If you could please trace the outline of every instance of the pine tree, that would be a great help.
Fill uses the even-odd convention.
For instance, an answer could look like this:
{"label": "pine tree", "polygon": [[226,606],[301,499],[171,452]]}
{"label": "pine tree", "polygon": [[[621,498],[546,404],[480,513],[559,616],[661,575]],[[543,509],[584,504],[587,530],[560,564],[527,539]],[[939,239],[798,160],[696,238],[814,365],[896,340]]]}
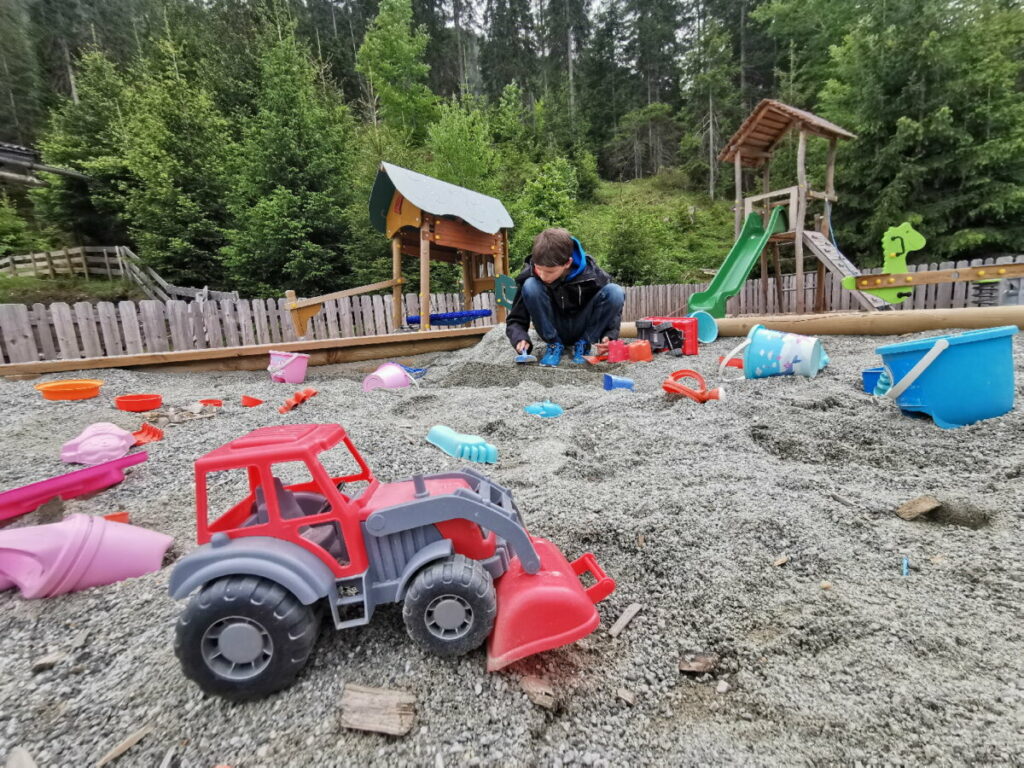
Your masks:
{"label": "pine tree", "polygon": [[429,126],[425,148],[430,159],[429,174],[439,179],[489,195],[497,194],[496,174],[498,170],[497,155],[491,141],[491,130],[486,112],[480,103],[469,97],[465,97],[461,100],[452,100],[442,103],[438,120]]}
{"label": "pine tree", "polygon": [[291,30],[285,30],[279,39],[273,32],[262,39],[255,115],[246,122],[231,175],[229,244],[222,251],[233,286],[252,295],[271,295],[289,287],[307,295],[321,293],[345,282],[351,270],[345,251],[349,239],[344,210],[350,199],[351,171],[348,157],[352,135],[352,122],[347,109],[332,91],[324,89],[318,72]]}
{"label": "pine tree", "polygon": [[388,125],[407,132],[415,142],[425,136],[426,126],[433,120],[436,108],[435,98],[425,83],[429,68],[423,61],[428,40],[424,30],[413,28],[410,0],[382,0],[379,12],[367,32],[357,55],[357,70],[365,79],[367,86],[367,98],[374,113],[379,109],[380,118]]}
{"label": "pine tree", "polygon": [[1024,232],[1024,92],[1020,87],[1024,71],[1021,42],[1024,37],[1024,13],[996,0],[914,0],[876,6],[833,52],[834,77],[822,93],[822,113],[859,136],[841,151],[837,179],[841,203],[836,209],[837,231],[862,259],[877,260],[879,238],[886,228],[907,219],[928,238],[928,247],[919,257],[933,261],[1019,248]]}
{"label": "pine tree", "polygon": [[130,177],[124,185],[124,219],[142,258],[171,282],[186,285],[224,285],[224,273],[217,253],[224,243],[225,203],[227,184],[225,164],[230,150],[229,126],[208,92],[195,84],[196,76],[173,43],[159,40],[151,57],[141,65],[118,132],[124,162]]}
{"label": "pine tree", "polygon": [[529,0],[486,0],[484,16],[487,34],[481,53],[485,92],[494,100],[499,100],[506,85],[516,83],[520,88],[529,89],[533,83],[536,60],[536,48],[534,23]]}

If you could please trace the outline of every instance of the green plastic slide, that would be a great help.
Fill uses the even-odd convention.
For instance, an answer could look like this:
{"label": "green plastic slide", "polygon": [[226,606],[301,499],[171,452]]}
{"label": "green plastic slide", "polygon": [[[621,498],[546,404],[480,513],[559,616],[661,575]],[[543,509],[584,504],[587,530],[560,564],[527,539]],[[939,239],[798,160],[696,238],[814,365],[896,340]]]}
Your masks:
{"label": "green plastic slide", "polygon": [[775,206],[769,219],[767,228],[763,227],[761,215],[755,212],[748,216],[739,237],[706,291],[699,292],[691,296],[688,303],[688,313],[703,310],[717,318],[725,317],[726,301],[740,291],[771,236],[786,231],[786,221],[784,215],[784,206]]}

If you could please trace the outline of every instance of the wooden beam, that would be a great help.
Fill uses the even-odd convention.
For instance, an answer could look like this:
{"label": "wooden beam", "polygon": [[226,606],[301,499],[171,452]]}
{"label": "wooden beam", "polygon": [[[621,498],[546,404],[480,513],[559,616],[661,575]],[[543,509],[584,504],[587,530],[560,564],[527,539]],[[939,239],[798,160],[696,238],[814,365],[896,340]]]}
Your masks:
{"label": "wooden beam", "polygon": [[790,229],[794,231],[795,267],[795,285],[796,289],[794,307],[796,313],[801,315],[804,311],[804,286],[803,239],[804,221],[806,209],[806,193],[807,189],[806,164],[806,148],[807,134],[802,123],[799,127],[799,135],[797,157],[797,175],[799,192],[796,199],[795,224],[791,222]]}
{"label": "wooden beam", "polygon": [[396,235],[391,238],[392,266],[392,329],[398,329],[403,325],[403,303],[402,286],[404,282],[402,275],[402,265],[401,242],[400,236]]}
{"label": "wooden beam", "polygon": [[833,137],[829,141],[829,145],[827,159],[825,188],[825,194],[831,196],[834,200],[835,192],[835,167],[837,148],[837,139]]}
{"label": "wooden beam", "polygon": [[424,215],[420,231],[420,327],[421,331],[430,331],[430,258],[431,236],[430,227],[434,218],[428,215]]}
{"label": "wooden beam", "polygon": [[1011,263],[954,269],[922,271],[914,273],[906,273],[863,275],[856,277],[856,288],[880,288],[964,282],[1020,277],[1024,276],[1024,263]]}
{"label": "wooden beam", "polygon": [[354,296],[373,291],[380,290],[392,287],[395,283],[394,278],[376,283],[331,293],[311,298],[297,299],[294,303],[289,305],[289,309],[299,309],[304,307],[319,306],[326,301]]}
{"label": "wooden beam", "polygon": [[56,360],[0,365],[0,376],[62,372],[103,368],[125,368],[143,366],[209,363],[208,370],[258,370],[266,367],[266,355],[272,350],[309,353],[319,360],[316,364],[342,362],[348,359],[376,359],[388,357],[393,352],[392,345],[403,345],[403,349],[411,350],[399,354],[415,354],[437,348],[437,341],[462,340],[467,346],[475,343],[494,326],[484,326],[359,337],[281,342],[245,346],[213,348],[103,357]]}
{"label": "wooden beam", "polygon": [[744,202],[742,184],[742,155],[741,151],[737,150],[734,160],[734,184],[735,188],[734,201],[735,205],[734,228],[734,239],[739,237],[742,226],[741,220],[744,209]]}
{"label": "wooden beam", "polygon": [[463,297],[463,307],[466,312],[473,309],[473,297],[476,292],[473,280],[471,263],[472,263],[471,257],[469,253],[463,252],[461,259],[462,275]]}
{"label": "wooden beam", "polygon": [[1024,324],[1024,305],[995,307],[898,311],[888,312],[852,312],[800,315],[764,315],[717,319],[720,336],[745,336],[755,324],[762,324],[771,329],[808,335],[886,335],[948,329],[971,329]]}

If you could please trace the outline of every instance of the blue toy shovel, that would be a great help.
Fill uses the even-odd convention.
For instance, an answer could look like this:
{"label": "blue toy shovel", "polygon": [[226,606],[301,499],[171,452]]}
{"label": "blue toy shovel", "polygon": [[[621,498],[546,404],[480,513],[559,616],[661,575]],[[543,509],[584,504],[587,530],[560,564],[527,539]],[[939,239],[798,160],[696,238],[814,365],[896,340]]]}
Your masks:
{"label": "blue toy shovel", "polygon": [[537,357],[531,354],[523,353],[516,355],[514,359],[515,363],[519,364],[523,364],[537,362]]}

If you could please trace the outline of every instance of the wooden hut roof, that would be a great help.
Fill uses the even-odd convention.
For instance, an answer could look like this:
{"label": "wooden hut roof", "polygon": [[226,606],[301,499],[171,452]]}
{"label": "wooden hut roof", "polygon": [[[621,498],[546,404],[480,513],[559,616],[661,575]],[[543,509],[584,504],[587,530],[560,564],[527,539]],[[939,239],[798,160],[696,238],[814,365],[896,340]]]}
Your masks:
{"label": "wooden hut roof", "polygon": [[379,232],[386,232],[387,212],[396,190],[420,210],[433,215],[457,217],[476,229],[489,234],[494,234],[505,228],[514,226],[512,219],[501,202],[495,198],[384,162],[382,162],[371,193],[369,209],[371,223]]}
{"label": "wooden hut roof", "polygon": [[829,139],[855,139],[855,135],[827,120],[811,113],[772,99],[764,99],[755,108],[728,142],[719,155],[719,161],[729,163],[734,162],[737,152],[742,152],[742,165],[756,167],[765,163],[783,137],[794,125],[799,124],[809,133]]}

